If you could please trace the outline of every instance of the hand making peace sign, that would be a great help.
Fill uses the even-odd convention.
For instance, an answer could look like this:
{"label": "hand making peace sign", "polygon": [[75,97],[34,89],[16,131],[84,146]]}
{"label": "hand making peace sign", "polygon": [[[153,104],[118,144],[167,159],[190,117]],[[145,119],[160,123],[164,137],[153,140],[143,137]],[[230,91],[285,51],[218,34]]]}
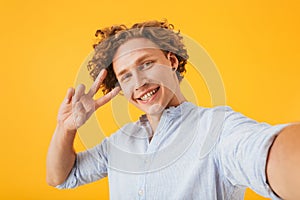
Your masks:
{"label": "hand making peace sign", "polygon": [[90,89],[86,94],[85,91],[85,85],[81,84],[74,90],[74,88],[69,88],[67,92],[66,96],[63,102],[60,107],[58,114],[58,123],[63,126],[66,132],[74,132],[87,121],[92,114],[100,107],[108,102],[118,94],[120,90],[120,87],[115,87],[112,91],[101,97],[97,99],[93,98],[99,89],[101,84],[107,75],[107,71],[105,69],[100,72]]}

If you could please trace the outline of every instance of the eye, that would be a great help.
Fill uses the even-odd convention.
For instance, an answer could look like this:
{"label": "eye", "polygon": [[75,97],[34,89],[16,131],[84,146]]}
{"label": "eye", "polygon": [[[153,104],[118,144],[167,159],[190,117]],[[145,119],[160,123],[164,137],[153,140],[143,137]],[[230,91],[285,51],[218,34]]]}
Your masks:
{"label": "eye", "polygon": [[142,70],[150,69],[149,68],[153,66],[154,62],[155,61],[147,61],[145,62],[137,68],[141,71]]}
{"label": "eye", "polygon": [[132,76],[131,73],[124,73],[126,74],[122,75],[120,80],[122,81],[120,82],[127,82],[130,78]]}

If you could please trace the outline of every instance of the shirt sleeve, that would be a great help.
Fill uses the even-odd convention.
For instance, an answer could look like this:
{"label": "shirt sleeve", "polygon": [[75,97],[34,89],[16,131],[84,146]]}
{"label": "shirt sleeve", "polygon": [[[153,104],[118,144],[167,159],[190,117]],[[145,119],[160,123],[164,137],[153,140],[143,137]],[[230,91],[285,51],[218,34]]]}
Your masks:
{"label": "shirt sleeve", "polygon": [[248,187],[262,196],[274,199],[279,199],[270,188],[267,182],[266,173],[266,165],[268,153],[271,146],[278,133],[289,124],[285,124],[272,126],[266,123],[260,123],[245,116],[240,113],[234,111],[229,107],[225,107],[225,121],[224,119],[223,129],[218,147],[221,165],[225,176],[233,186]]}
{"label": "shirt sleeve", "polygon": [[74,188],[79,186],[85,184],[96,181],[102,178],[107,176],[107,138],[105,138],[100,144],[90,149],[83,152],[78,153],[76,157],[76,160],[72,169],[65,182],[57,186],[56,187],[56,188],[61,189]]}

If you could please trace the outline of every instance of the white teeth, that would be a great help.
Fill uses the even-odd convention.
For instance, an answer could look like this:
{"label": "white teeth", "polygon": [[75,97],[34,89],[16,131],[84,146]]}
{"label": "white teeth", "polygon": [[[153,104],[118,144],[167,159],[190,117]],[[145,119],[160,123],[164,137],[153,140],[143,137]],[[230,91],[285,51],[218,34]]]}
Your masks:
{"label": "white teeth", "polygon": [[145,101],[145,100],[149,99],[152,95],[156,93],[158,91],[155,89],[147,93],[143,96],[140,98]]}

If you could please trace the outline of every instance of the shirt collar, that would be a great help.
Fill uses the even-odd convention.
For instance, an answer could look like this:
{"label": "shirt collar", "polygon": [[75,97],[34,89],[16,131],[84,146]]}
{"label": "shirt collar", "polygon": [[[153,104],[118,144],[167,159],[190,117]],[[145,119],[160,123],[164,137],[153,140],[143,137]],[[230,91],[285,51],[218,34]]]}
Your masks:
{"label": "shirt collar", "polygon": [[[162,114],[162,118],[164,116],[168,117],[172,119],[177,118],[181,116],[185,108],[186,107],[191,103],[186,101],[177,106],[171,106],[165,109]],[[148,119],[146,115],[147,114],[144,114],[140,116],[139,121],[142,124],[140,125],[144,125],[148,123]]]}

